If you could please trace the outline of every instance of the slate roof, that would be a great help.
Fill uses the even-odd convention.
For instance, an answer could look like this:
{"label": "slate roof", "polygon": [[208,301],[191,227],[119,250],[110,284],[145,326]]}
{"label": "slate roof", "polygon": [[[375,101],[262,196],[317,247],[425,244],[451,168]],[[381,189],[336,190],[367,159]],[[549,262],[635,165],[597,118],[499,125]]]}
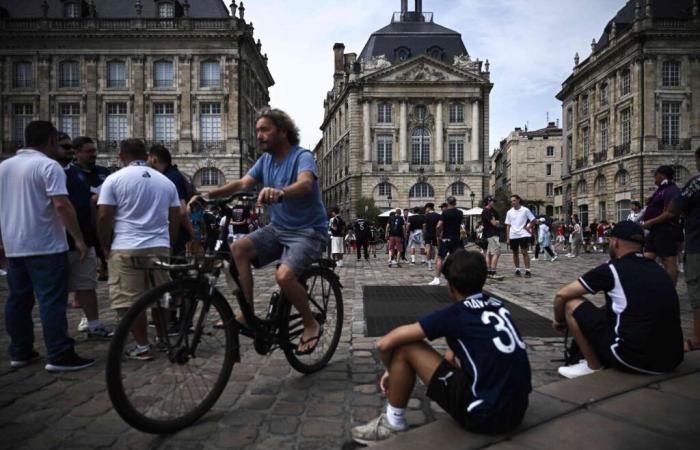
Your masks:
{"label": "slate roof", "polygon": [[[94,0],[97,17],[104,18],[136,18],[135,0]],[[0,0],[0,7],[6,10],[10,18],[42,18],[41,0]],[[229,17],[228,10],[222,0],[189,0],[189,18],[222,18]],[[59,0],[48,0],[48,18],[63,18],[63,2]],[[146,18],[156,18],[156,0],[141,0],[143,7],[141,17]],[[184,4],[183,0],[173,0],[178,1],[180,5]]]}
{"label": "slate roof", "polygon": [[428,50],[436,46],[443,50],[443,62],[452,63],[454,56],[468,54],[461,37],[460,33],[452,30],[430,21],[413,21],[407,20],[393,22],[387,26],[373,33],[361,53],[359,59],[368,59],[374,56],[384,55],[393,64],[400,62],[396,53],[397,48],[404,47],[409,48],[412,56],[423,54],[427,54]]}

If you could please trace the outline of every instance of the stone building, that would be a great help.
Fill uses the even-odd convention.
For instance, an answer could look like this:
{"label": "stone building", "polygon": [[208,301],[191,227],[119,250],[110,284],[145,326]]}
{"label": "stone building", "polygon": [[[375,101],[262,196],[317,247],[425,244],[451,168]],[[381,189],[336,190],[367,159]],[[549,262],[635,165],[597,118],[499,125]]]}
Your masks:
{"label": "stone building", "polygon": [[562,179],[555,201],[566,214],[577,213],[584,223],[595,220],[618,221],[626,217],[632,200],[644,201],[655,189],[652,172],[659,164],[675,165],[680,185],[694,172],[693,150],[700,146],[700,24],[699,0],[631,0],[606,24],[601,37],[591,43],[592,53],[583,61],[576,54],[573,72],[565,81],[557,97],[563,103],[564,159]]}
{"label": "stone building", "polygon": [[128,137],[144,138],[148,144],[163,143],[170,149],[179,168],[194,181],[196,186],[205,190],[240,176],[257,159],[254,126],[255,110],[269,104],[268,89],[274,82],[267,66],[267,57],[261,53],[261,43],[253,39],[253,24],[245,22],[245,7],[231,2],[232,15],[221,0],[26,0],[0,2],[0,137],[2,156],[7,156],[22,145],[24,127],[30,120],[50,120],[61,130],[72,136],[87,135],[97,139],[100,163],[115,167],[119,141]]}
{"label": "stone building", "polygon": [[539,213],[554,217],[554,192],[555,186],[561,183],[562,143],[562,130],[553,122],[549,122],[546,128],[534,131],[523,130],[517,127],[507,137],[501,141],[500,146],[491,157],[493,177],[493,192],[501,191],[519,195],[529,202],[540,202],[535,205]]}
{"label": "stone building", "polygon": [[343,44],[335,44],[333,87],[324,102],[323,139],[317,158],[320,170],[324,200],[328,206],[338,205],[345,217],[355,217],[355,202],[361,197],[371,198],[379,208],[423,206],[427,201],[442,202],[448,195],[456,195],[460,206],[470,207],[473,197],[480,200],[488,189],[489,177],[488,139],[489,133],[489,95],[493,86],[489,79],[489,64],[470,58],[459,33],[436,24],[431,13],[423,11],[422,1],[416,0],[415,11],[408,11],[408,0],[402,0],[400,12],[395,13],[389,25],[372,34],[360,55],[346,52]]}

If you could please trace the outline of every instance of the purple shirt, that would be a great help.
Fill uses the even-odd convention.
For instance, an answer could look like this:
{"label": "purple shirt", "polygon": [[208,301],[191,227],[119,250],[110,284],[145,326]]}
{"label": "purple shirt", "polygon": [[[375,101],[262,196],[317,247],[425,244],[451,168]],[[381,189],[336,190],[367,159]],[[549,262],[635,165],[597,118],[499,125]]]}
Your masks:
{"label": "purple shirt", "polygon": [[[643,220],[646,221],[653,219],[661,215],[668,205],[680,195],[680,190],[675,183],[671,182],[660,185],[653,195],[648,201]],[[665,223],[664,225],[670,225]]]}

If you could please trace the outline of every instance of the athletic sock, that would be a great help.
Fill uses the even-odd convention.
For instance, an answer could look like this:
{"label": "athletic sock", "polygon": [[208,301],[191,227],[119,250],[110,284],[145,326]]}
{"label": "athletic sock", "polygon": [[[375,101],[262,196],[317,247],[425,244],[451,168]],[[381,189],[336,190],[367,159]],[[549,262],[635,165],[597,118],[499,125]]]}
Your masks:
{"label": "athletic sock", "polygon": [[387,403],[386,415],[390,425],[395,428],[400,429],[405,428],[407,425],[405,415],[405,408],[396,408],[391,405]]}

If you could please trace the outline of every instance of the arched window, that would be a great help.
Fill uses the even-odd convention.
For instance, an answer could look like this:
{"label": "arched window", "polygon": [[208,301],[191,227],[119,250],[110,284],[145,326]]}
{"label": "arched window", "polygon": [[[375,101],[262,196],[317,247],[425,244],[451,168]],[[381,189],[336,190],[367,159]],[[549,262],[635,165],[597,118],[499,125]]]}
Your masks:
{"label": "arched window", "polygon": [[197,174],[195,178],[198,178],[198,185],[203,186],[218,186],[222,184],[223,179],[223,175],[219,169],[212,167],[208,167],[200,170]]}
{"label": "arched window", "polygon": [[607,188],[607,184],[606,179],[603,175],[601,175],[596,178],[594,185],[596,194],[604,194]]}
{"label": "arched window", "polygon": [[466,184],[462,182],[457,182],[451,185],[451,195],[454,196],[464,196],[467,189]]}
{"label": "arched window", "polygon": [[578,184],[577,186],[577,190],[578,194],[587,194],[587,184],[585,180],[581,180]]}
{"label": "arched window", "polygon": [[412,130],[411,157],[411,164],[416,165],[426,165],[430,164],[430,155],[431,139],[430,132],[425,128],[419,127]]}
{"label": "arched window", "polygon": [[400,61],[404,61],[411,57],[411,50],[406,47],[400,47],[395,50],[395,54],[396,58]]}
{"label": "arched window", "polygon": [[391,189],[391,185],[386,182],[382,182],[384,183],[380,183],[377,187],[379,196],[386,197],[390,195],[392,191]]}
{"label": "arched window", "polygon": [[615,179],[615,183],[618,188],[624,188],[628,186],[629,182],[629,174],[626,170],[622,169],[617,172]]}
{"label": "arched window", "polygon": [[409,194],[409,198],[434,198],[434,190],[432,186],[425,182],[421,182],[414,185],[410,190]]}
{"label": "arched window", "polygon": [[431,57],[440,61],[444,60],[443,59],[444,53],[443,49],[437,46],[433,46],[427,50],[427,54]]}

